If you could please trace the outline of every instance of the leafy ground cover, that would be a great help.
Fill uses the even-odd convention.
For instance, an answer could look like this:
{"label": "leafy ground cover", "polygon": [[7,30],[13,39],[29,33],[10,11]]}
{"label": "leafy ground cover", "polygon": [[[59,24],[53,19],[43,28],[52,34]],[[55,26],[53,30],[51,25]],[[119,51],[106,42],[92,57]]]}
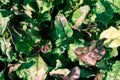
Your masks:
{"label": "leafy ground cover", "polygon": [[119,55],[120,49],[120,0],[0,0],[0,80],[120,80],[120,53]]}

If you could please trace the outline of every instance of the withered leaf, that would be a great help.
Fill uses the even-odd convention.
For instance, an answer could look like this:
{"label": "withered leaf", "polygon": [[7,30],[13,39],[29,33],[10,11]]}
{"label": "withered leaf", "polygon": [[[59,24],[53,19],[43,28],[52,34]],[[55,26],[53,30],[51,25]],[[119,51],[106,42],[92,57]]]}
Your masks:
{"label": "withered leaf", "polygon": [[91,65],[95,65],[96,64],[96,60],[92,58],[89,56],[91,53],[91,52],[88,53],[83,55],[78,58],[78,60],[80,60],[86,64]]}
{"label": "withered leaf", "polygon": [[42,44],[41,51],[44,53],[46,53],[50,51],[50,46],[48,44],[44,44],[43,46]]}
{"label": "withered leaf", "polygon": [[75,80],[79,79],[80,75],[80,68],[76,66],[77,67],[74,67],[71,71],[70,75],[69,75],[71,79],[71,80]]}
{"label": "withered leaf", "polygon": [[75,49],[74,52],[76,55],[81,56],[83,54],[88,52],[88,49],[85,47],[79,47]]}
{"label": "withered leaf", "polygon": [[102,45],[103,39],[101,43],[101,41],[92,41],[90,45],[87,47],[79,47],[76,49],[74,51],[75,54],[78,55],[78,60],[80,60],[86,64],[88,64],[94,66],[95,65],[97,60],[101,60],[102,58],[105,54],[105,50],[103,46]]}
{"label": "withered leaf", "polygon": [[20,63],[16,63],[18,64],[14,64],[8,65],[9,69],[9,73],[10,73],[17,70],[21,65]]}
{"label": "withered leaf", "polygon": [[101,60],[105,53],[105,49],[104,48],[101,50],[96,49],[90,52],[93,53],[89,55],[90,57],[96,60]]}
{"label": "withered leaf", "polygon": [[18,64],[8,64],[9,70],[9,74],[8,75],[10,79],[10,80],[14,80],[13,76],[15,75],[11,74],[16,71],[21,65],[21,63],[16,63]]}
{"label": "withered leaf", "polygon": [[99,75],[98,73],[94,79],[95,80],[102,80],[103,75],[104,74],[100,72]]}
{"label": "withered leaf", "polygon": [[73,68],[68,76],[61,76],[62,80],[78,80],[80,77],[80,68],[77,66]]}

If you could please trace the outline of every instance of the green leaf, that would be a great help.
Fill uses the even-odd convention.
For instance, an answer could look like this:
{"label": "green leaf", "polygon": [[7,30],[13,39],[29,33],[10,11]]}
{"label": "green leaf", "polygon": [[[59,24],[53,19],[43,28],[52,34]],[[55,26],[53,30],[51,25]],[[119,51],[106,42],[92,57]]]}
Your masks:
{"label": "green leaf", "polygon": [[102,13],[106,10],[105,9],[104,4],[102,4],[101,0],[98,0],[96,4],[96,13],[99,13],[97,14]]}
{"label": "green leaf", "polygon": [[71,28],[68,23],[67,19],[66,18],[63,14],[59,13],[58,16],[60,20],[61,26],[62,27],[64,28],[64,31],[67,36],[67,37],[71,37],[73,34],[73,32]]}
{"label": "green leaf", "polygon": [[[107,60],[100,60],[102,61],[98,61],[95,66],[100,69],[105,71],[109,71],[110,70],[112,65],[113,65],[114,61],[112,60],[113,61]],[[112,57],[113,57],[113,56],[112,55]]]}
{"label": "green leaf", "polygon": [[87,77],[88,78],[92,76],[95,76],[95,74],[93,74],[93,73],[89,71],[84,68],[81,68],[80,70],[81,72],[80,77]]}
{"label": "green leaf", "polygon": [[81,15],[82,17],[82,13],[80,8],[78,9],[73,13],[72,20],[74,23],[75,25],[75,23],[78,19]]}
{"label": "green leaf", "polygon": [[4,71],[1,71],[0,74],[0,78],[1,80],[5,80],[4,77]]}
{"label": "green leaf", "polygon": [[67,49],[63,46],[59,46],[53,49],[53,54],[57,54],[61,55],[63,53],[65,53],[63,52]]}
{"label": "green leaf", "polygon": [[55,24],[56,32],[58,36],[61,40],[65,40],[68,36],[68,38],[72,36],[73,32],[71,28],[68,24],[68,22],[64,15],[60,13],[56,16]]}
{"label": "green leaf", "polygon": [[1,3],[6,4],[10,2],[10,0],[0,0],[0,2],[3,2]]}
{"label": "green leaf", "polygon": [[[36,30],[35,30],[31,28],[27,28],[26,33],[27,36],[28,34],[30,38],[31,36],[31,39],[35,42],[33,43],[37,43],[41,41],[41,37]],[[31,43],[30,40],[29,42]]]}
{"label": "green leaf", "polygon": [[51,20],[51,14],[49,12],[45,12],[47,13],[44,13],[42,20],[42,22],[49,21]]}
{"label": "green leaf", "polygon": [[105,0],[108,1],[110,3],[112,8],[113,8],[114,12],[116,12],[120,13],[120,0]]}
{"label": "green leaf", "polygon": [[97,16],[94,14],[91,16],[91,22],[95,22],[95,20]]}
{"label": "green leaf", "polygon": [[29,55],[30,51],[31,53],[32,47],[29,43],[30,42],[25,41],[22,37],[22,33],[21,35],[18,31],[17,33],[17,29],[16,31],[13,26],[11,27],[9,27],[9,31],[11,35],[13,43],[14,43],[16,51],[24,53],[26,53],[26,55]]}
{"label": "green leaf", "polygon": [[31,11],[35,11],[28,3],[25,7],[24,5],[24,9],[27,10]]}
{"label": "green leaf", "polygon": [[77,46],[74,44],[70,44],[68,52],[68,56],[72,61],[76,61],[77,57],[77,56],[74,52],[74,50],[79,46]]}
{"label": "green leaf", "polygon": [[[64,29],[59,18],[59,16],[56,16],[55,20],[54,24],[55,22],[55,30],[59,39],[57,40],[63,41],[66,40],[66,36],[64,32]],[[60,41],[58,41],[58,42],[59,42]]]}
{"label": "green leaf", "polygon": [[64,43],[65,43],[65,44],[69,42],[67,40],[72,37],[73,33],[73,31],[69,25],[68,26],[68,22],[64,15],[60,13],[58,13],[58,14],[55,18],[54,25],[52,25],[52,28],[50,34],[51,37],[53,42],[55,42],[56,46],[58,46]]}
{"label": "green leaf", "polygon": [[81,26],[82,23],[86,17],[90,9],[91,8],[87,5],[83,6],[79,8],[73,13],[72,20],[75,25],[73,26],[77,27]]}
{"label": "green leaf", "polygon": [[38,56],[40,57],[36,56],[33,58],[29,58],[27,61],[23,62],[16,72],[19,77],[19,78],[23,78],[25,80],[38,80],[39,79],[40,80],[45,79],[48,73],[49,67],[47,65],[40,56]]}
{"label": "green leaf", "polygon": [[[104,24],[106,24],[113,16],[114,11],[113,10],[111,7],[111,5],[109,4],[110,3],[104,0],[97,0],[96,6],[95,6],[93,10],[96,15],[96,21],[100,21]],[[104,16],[104,17],[103,18],[103,16]],[[101,19],[101,17],[102,17],[102,18]]]}
{"label": "green leaf", "polygon": [[105,80],[119,80],[120,78],[120,61],[116,61],[114,65],[113,63],[112,70],[108,72],[106,72],[106,75]]}
{"label": "green leaf", "polygon": [[[66,40],[72,36],[73,32],[71,28],[68,24],[68,22],[66,18],[65,18],[63,14],[59,13],[55,18],[55,22],[54,20],[55,25],[55,29],[54,33],[51,34],[53,34],[52,37],[54,34],[54,40],[56,37],[56,44],[62,43],[61,42]],[[56,34],[56,35],[55,36],[55,34]]]}
{"label": "green leaf", "polygon": [[79,8],[79,7],[83,2],[83,0],[67,0],[68,6],[67,7],[75,9]]}
{"label": "green leaf", "polygon": [[[69,80],[70,79],[74,80],[79,78],[79,76],[81,80],[96,80],[103,78],[103,80],[120,80],[120,63],[119,59],[120,45],[120,0],[0,0],[0,80],[4,80],[8,78],[12,80],[22,79],[23,80],[61,80],[60,78]],[[91,60],[97,65],[91,66],[85,64],[88,57],[92,57],[99,61]],[[106,54],[104,55],[98,54],[97,57],[93,57],[97,55],[89,55],[83,54],[91,51],[94,52],[99,53],[99,51],[106,52]],[[102,47],[98,45],[102,45],[98,38],[100,36],[100,40],[106,38],[104,42]],[[94,46],[94,40],[99,42],[98,43],[97,47]],[[98,60],[102,55],[104,58]],[[81,69],[74,67],[78,65]],[[78,26],[75,29],[74,26]],[[115,27],[109,27],[113,25]],[[100,49],[104,47],[104,50]],[[91,40],[93,43],[90,44]],[[70,73],[70,69],[72,69]]]}
{"label": "green leaf", "polygon": [[[66,48],[63,46],[57,46],[59,47],[55,47],[52,51],[52,52],[44,54],[43,55],[43,59],[44,57],[51,66],[57,66],[55,67],[60,66],[62,65],[62,67],[68,65],[70,60],[68,59],[69,58],[64,55],[65,53]],[[52,58],[52,59],[51,60],[51,58]],[[59,64],[58,65],[58,63],[59,63]]]}
{"label": "green leaf", "polygon": [[58,69],[58,68],[62,67],[62,64],[60,60],[56,60],[56,65],[54,69]]}
{"label": "green leaf", "polygon": [[118,51],[117,48],[112,48],[112,51],[110,52],[110,56],[115,57],[118,55]]}
{"label": "green leaf", "polygon": [[43,13],[47,11],[50,11],[51,7],[52,9],[52,4],[50,2],[41,0],[38,0],[36,1],[39,9],[39,13]]}
{"label": "green leaf", "polygon": [[36,2],[36,0],[24,0],[23,3],[23,5],[22,5],[25,10],[29,11],[38,12],[38,8]]}

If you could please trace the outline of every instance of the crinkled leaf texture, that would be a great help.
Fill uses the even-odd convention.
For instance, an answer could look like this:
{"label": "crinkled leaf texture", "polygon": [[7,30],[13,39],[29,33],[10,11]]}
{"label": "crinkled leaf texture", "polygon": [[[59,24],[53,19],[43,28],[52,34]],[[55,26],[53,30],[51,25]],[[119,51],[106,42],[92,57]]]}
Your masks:
{"label": "crinkled leaf texture", "polygon": [[112,70],[108,72],[107,73],[104,80],[120,80],[120,61],[116,61],[114,65],[113,63]]}

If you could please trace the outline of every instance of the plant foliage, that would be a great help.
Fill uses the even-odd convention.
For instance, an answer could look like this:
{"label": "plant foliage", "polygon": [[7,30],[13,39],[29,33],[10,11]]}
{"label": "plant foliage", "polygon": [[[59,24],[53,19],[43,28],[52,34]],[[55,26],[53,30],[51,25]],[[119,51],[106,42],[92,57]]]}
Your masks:
{"label": "plant foliage", "polygon": [[120,51],[120,0],[0,0],[0,80],[58,80],[113,80],[120,80]]}

